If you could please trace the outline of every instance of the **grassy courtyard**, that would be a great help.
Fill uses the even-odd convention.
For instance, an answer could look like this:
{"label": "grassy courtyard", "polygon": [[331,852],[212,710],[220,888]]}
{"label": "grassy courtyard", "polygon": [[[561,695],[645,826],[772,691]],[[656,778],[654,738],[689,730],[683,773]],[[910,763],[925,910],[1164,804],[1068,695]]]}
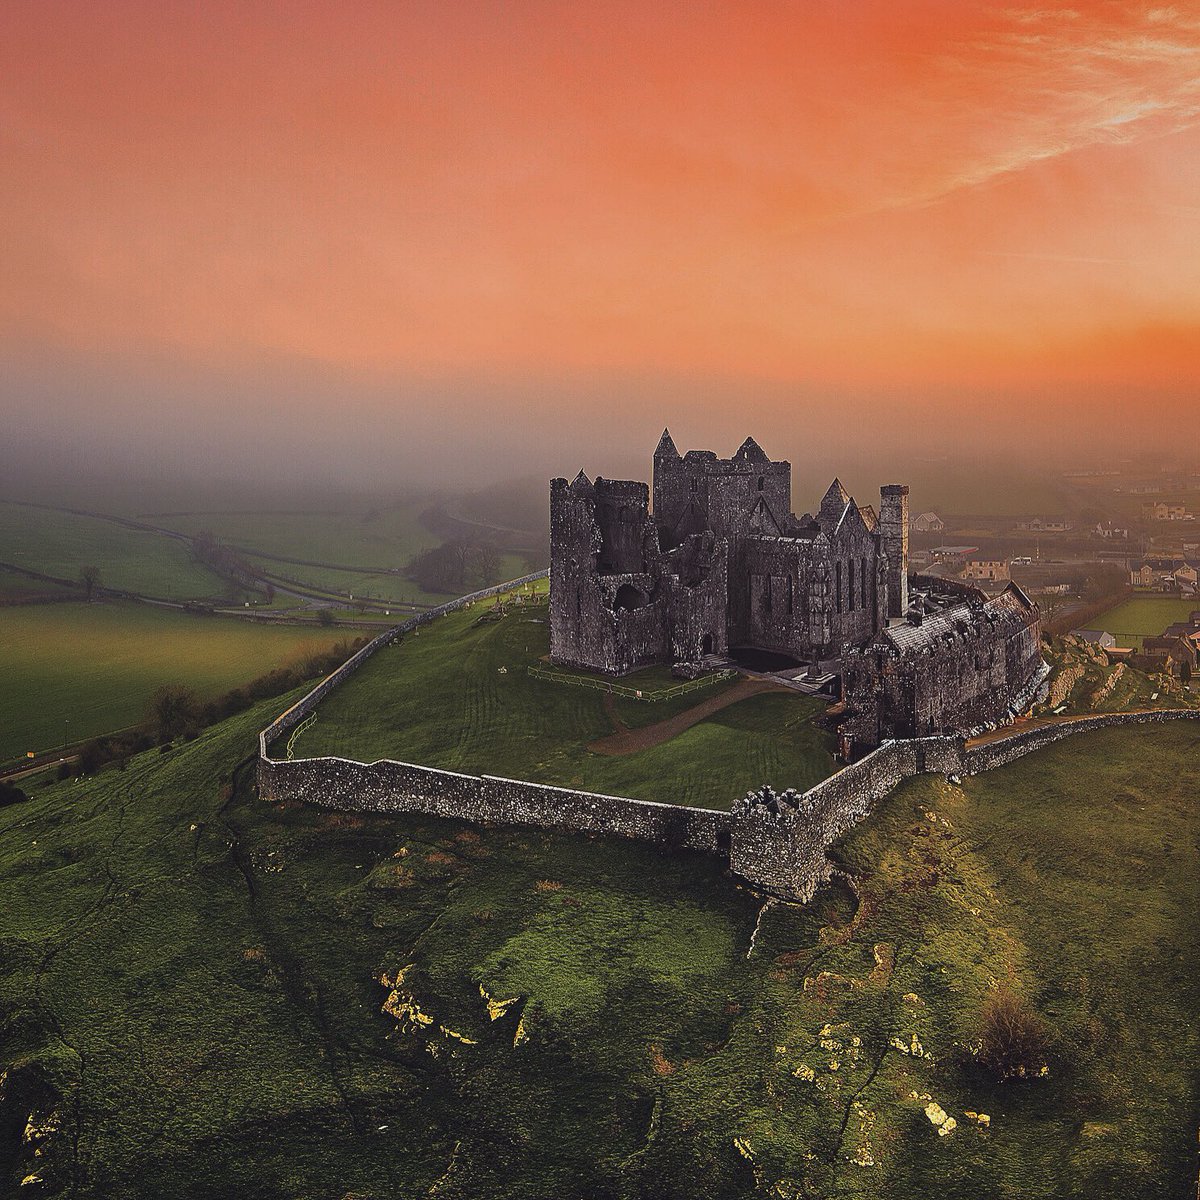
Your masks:
{"label": "grassy courtyard", "polygon": [[1089,622],[1090,627],[1112,633],[1120,646],[1140,646],[1143,638],[1157,636],[1173,623],[1188,620],[1192,612],[1200,608],[1200,599],[1159,596],[1135,596]]}
{"label": "grassy courtyard", "polygon": [[[811,722],[825,704],[791,693],[756,695],[716,713],[667,742],[618,757],[593,752],[587,746],[623,727],[644,727],[681,713],[732,684],[726,683],[669,700],[649,703],[530,677],[526,668],[549,653],[546,607],[514,608],[502,621],[479,621],[487,602],[443,618],[378,653],[321,704],[314,724],[299,735],[293,750],[298,757],[333,755],[367,761],[390,758],[471,773],[488,773],[672,803],[725,808],[746,791],[761,784],[806,789],[833,771],[832,738]],[[657,688],[671,680],[659,669],[646,673],[646,687]],[[640,673],[622,682],[637,686]]]}
{"label": "grassy courtyard", "polygon": [[117,603],[70,603],[0,608],[0,675],[6,682],[0,701],[0,763],[31,750],[41,751],[76,741],[132,725],[141,719],[154,690],[166,684],[185,684],[205,699],[247,682],[277,666],[297,661],[347,638],[346,630],[252,624],[121,602]]}
{"label": "grassy courtyard", "polygon": [[[38,789],[31,800],[0,811],[0,1072],[0,1190],[34,1174],[41,1196],[193,1200],[216,1195],[538,1200],[543,1197],[752,1198],[1120,1200],[1192,1194],[1200,1107],[1197,957],[1200,953],[1196,729],[1182,726],[1088,734],[956,787],[929,777],[905,784],[837,852],[857,887],[826,890],[812,905],[767,907],[704,854],[667,855],[633,842],[418,819],[363,818],[258,802],[248,784],[254,732],[279,705],[274,701],[213,728],[174,753],[138,755],[124,772]],[[997,1085],[971,1063],[986,998],[1001,983],[1027,999],[1047,1028],[1044,1076]],[[946,1137],[925,1114],[935,1102],[957,1125]]]}

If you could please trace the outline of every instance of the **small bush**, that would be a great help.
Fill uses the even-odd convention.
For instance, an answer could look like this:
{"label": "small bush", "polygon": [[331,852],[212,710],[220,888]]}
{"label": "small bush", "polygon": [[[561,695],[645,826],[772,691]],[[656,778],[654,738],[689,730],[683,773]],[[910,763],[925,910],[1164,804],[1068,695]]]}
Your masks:
{"label": "small bush", "polygon": [[1003,986],[989,998],[982,1014],[978,1049],[975,1056],[977,1063],[998,1081],[1032,1077],[1045,1073],[1051,1045],[1050,1030],[1025,999],[1009,988]]}
{"label": "small bush", "polygon": [[22,802],[28,799],[27,794],[20,788],[15,785],[5,781],[0,781],[0,807]]}

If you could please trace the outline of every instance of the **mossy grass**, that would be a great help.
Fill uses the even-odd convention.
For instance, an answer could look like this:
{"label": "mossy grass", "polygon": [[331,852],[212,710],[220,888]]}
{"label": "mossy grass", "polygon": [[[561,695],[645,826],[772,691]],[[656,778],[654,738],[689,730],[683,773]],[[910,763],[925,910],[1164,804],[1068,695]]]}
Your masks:
{"label": "mossy grass", "polygon": [[[250,786],[254,732],[278,706],[270,701],[171,751],[137,756],[124,771],[46,787],[0,816],[0,1071],[0,1162],[6,1186],[37,1172],[45,1194],[89,1197],[315,1196],[690,1197],[1126,1197],[1182,1195],[1194,1187],[1198,1052],[1196,732],[1187,726],[1117,729],[1081,736],[957,786],[926,776],[903,785],[836,852],[845,876],[805,906],[766,906],[704,854],[669,854],[632,842],[430,820],[353,816],[258,801]],[[1001,985],[1020,995],[1049,1030],[1048,1074],[997,1084],[972,1058],[987,1002]]]}
{"label": "mossy grass", "polygon": [[[618,757],[594,752],[587,747],[622,727],[639,728],[668,719],[731,688],[731,680],[660,702],[646,702],[529,676],[528,666],[541,663],[550,649],[545,605],[513,606],[501,620],[490,620],[491,601],[438,619],[377,654],[322,702],[315,722],[298,737],[293,748],[297,757],[333,755],[365,761],[390,758],[458,771],[498,775],[670,803],[726,809],[744,792],[768,782],[778,788],[810,786],[834,771],[832,736],[812,723],[825,707],[823,703],[794,693],[762,694],[725,708],[667,742]],[[664,668],[634,674],[650,689],[671,678]]]}

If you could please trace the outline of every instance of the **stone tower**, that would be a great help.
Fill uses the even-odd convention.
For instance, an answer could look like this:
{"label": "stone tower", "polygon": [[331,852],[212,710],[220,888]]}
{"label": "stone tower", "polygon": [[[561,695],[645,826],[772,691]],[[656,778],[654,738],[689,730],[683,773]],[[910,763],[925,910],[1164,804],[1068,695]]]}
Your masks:
{"label": "stone tower", "polygon": [[888,599],[887,616],[892,617],[905,617],[908,607],[908,572],[909,556],[908,485],[892,484],[881,487],[881,504],[879,524],[888,565]]}

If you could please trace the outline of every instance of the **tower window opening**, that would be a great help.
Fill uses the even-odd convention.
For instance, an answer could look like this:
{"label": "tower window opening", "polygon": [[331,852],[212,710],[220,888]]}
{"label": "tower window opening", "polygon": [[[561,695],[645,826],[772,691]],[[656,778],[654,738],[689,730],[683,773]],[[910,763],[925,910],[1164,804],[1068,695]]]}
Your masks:
{"label": "tower window opening", "polygon": [[757,490],[761,492],[764,490],[764,486],[765,480],[764,476],[759,475],[757,482]]}

